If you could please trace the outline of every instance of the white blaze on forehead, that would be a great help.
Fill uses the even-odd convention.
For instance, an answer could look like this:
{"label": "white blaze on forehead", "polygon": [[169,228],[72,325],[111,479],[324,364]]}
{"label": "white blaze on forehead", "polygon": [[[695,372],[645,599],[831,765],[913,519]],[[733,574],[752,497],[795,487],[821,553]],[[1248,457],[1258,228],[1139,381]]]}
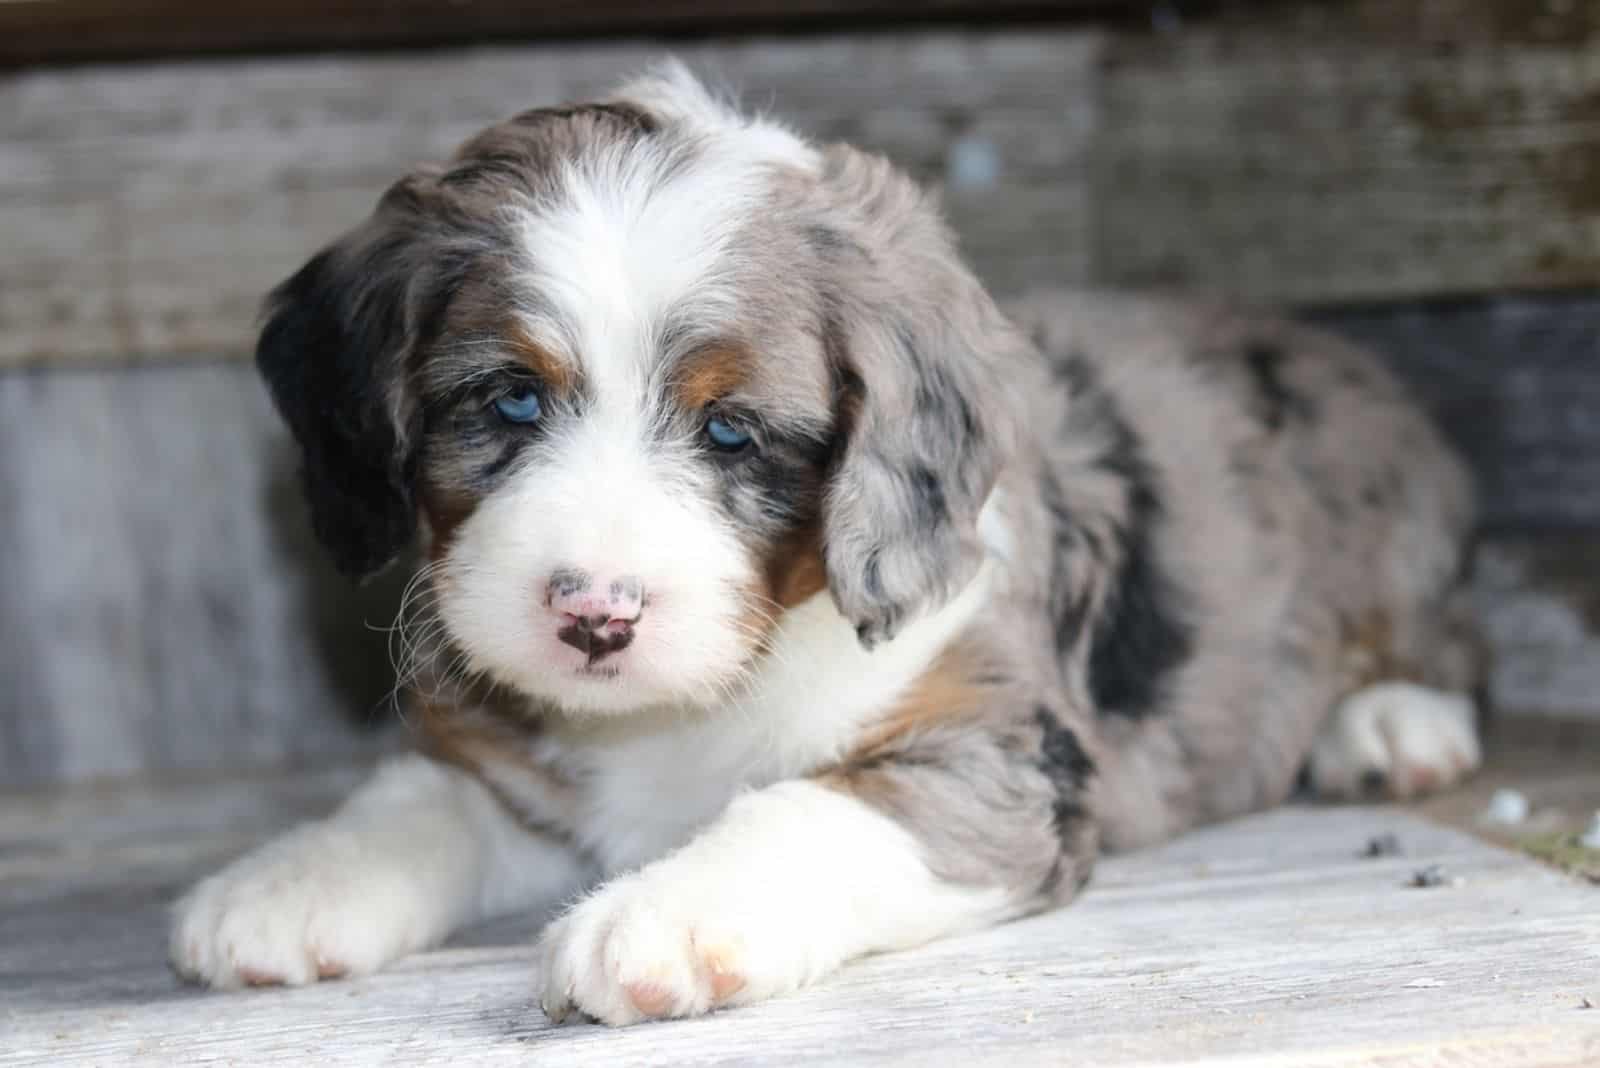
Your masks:
{"label": "white blaze on forehead", "polygon": [[651,91],[641,97],[670,123],[659,134],[600,146],[564,166],[552,196],[525,211],[517,225],[528,266],[526,284],[552,312],[554,321],[534,317],[527,325],[536,338],[580,363],[597,397],[641,396],[666,316],[712,329],[734,313],[736,277],[731,256],[734,237],[759,216],[775,168],[815,169],[815,152],[776,124],[747,119],[723,107],[679,69],[671,68],[642,85]]}

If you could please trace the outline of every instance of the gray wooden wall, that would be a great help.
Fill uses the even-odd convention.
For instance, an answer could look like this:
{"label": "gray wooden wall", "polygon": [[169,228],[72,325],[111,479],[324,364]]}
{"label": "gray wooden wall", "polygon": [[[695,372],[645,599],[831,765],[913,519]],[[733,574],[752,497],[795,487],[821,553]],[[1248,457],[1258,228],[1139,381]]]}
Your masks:
{"label": "gray wooden wall", "polygon": [[[722,40],[675,48],[692,63],[818,136],[850,139],[890,153],[923,179],[939,183],[969,255],[998,293],[1044,284],[1087,283],[1202,290],[1260,303],[1283,303],[1387,351],[1480,468],[1492,534],[1480,572],[1484,612],[1502,652],[1496,695],[1521,714],[1600,718],[1600,587],[1593,575],[1600,516],[1600,159],[1600,79],[1587,31],[1547,38],[1473,33],[1445,43],[1369,16],[1335,23],[1300,12],[1267,22],[1178,25],[1159,31],[1078,26]],[[245,359],[261,292],[368,208],[377,191],[413,161],[437,156],[482,124],[524,107],[586,96],[663,52],[639,42],[38,70],[0,78],[0,433],[0,786],[335,760],[377,744],[389,682],[384,633],[394,611],[394,580],[354,591],[330,575],[309,543],[286,444]]]}

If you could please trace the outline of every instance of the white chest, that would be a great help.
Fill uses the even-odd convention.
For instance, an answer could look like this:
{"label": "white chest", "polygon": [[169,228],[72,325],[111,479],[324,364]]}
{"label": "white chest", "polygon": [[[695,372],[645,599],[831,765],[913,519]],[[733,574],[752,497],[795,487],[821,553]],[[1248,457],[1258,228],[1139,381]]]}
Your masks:
{"label": "white chest", "polygon": [[861,648],[852,629],[824,592],[789,613],[754,675],[723,706],[700,710],[663,710],[644,715],[571,724],[549,740],[562,764],[579,769],[578,839],[609,872],[641,865],[684,843],[719,814],[736,792],[803,775],[834,762],[849,751],[865,726],[878,718],[981,608],[992,582],[987,566],[971,585],[941,611],[909,626],[895,640],[869,653]]}

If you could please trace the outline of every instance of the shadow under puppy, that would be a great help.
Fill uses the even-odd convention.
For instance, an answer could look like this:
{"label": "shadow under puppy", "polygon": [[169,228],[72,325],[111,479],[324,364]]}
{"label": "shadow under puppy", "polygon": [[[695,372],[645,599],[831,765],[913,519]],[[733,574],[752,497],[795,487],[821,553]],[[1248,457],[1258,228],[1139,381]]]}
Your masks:
{"label": "shadow under puppy", "polygon": [[1472,506],[1465,472],[1374,359],[1321,334],[1212,309],[1085,294],[1044,294],[1001,311],[962,262],[933,202],[886,161],[843,146],[812,146],[770,120],[743,116],[671,65],[594,104],[529,111],[474,137],[448,162],[403,177],[365,222],[315,257],[271,296],[258,363],[299,445],[317,534],[345,572],[372,574],[418,538],[425,551],[404,669],[420,752],[388,764],[328,819],[300,827],[199,884],[176,908],[170,955],[182,975],[217,986],[304,982],[370,971],[493,914],[572,900],[539,940],[537,982],[545,1012],[622,1024],[765,999],[818,979],[852,958],[998,922],[1070,900],[1102,847],[1127,848],[1283,800],[1304,768],[1322,794],[1418,793],[1454,782],[1479,761],[1470,691],[1478,665],[1456,594]]}

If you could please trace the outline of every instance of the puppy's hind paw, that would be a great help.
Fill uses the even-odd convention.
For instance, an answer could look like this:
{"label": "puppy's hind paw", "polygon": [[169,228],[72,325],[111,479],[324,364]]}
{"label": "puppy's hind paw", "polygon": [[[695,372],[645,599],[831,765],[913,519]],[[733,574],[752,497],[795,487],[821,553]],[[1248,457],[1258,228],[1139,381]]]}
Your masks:
{"label": "puppy's hind paw", "polygon": [[1462,781],[1482,764],[1475,705],[1469,697],[1402,682],[1387,682],[1367,687],[1346,697],[1334,710],[1313,748],[1307,767],[1310,784],[1318,795],[1329,799],[1412,798],[1436,792]]}

